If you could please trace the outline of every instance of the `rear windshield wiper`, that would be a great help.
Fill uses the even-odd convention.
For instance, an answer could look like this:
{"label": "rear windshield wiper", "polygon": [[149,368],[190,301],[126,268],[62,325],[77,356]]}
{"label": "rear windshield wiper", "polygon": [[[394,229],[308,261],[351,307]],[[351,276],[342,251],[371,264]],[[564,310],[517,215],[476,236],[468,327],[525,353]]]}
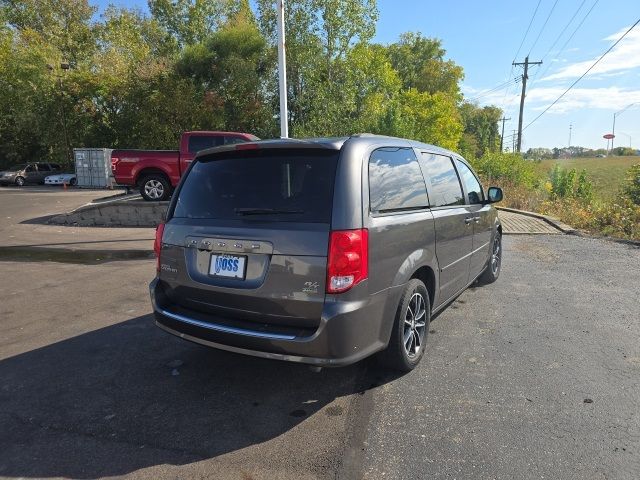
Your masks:
{"label": "rear windshield wiper", "polygon": [[305,211],[298,209],[286,209],[264,208],[235,208],[234,210],[236,214],[241,215],[257,215],[280,214],[301,214]]}

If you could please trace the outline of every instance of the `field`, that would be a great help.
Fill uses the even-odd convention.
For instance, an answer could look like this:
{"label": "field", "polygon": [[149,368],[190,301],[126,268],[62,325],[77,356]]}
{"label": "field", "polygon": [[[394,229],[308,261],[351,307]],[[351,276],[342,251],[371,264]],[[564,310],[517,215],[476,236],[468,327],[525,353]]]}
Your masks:
{"label": "field", "polygon": [[541,174],[547,175],[556,162],[563,167],[569,169],[575,168],[579,171],[584,169],[594,185],[594,192],[596,196],[604,200],[611,200],[615,199],[619,191],[626,172],[632,165],[640,163],[640,156],[628,156],[624,157],[614,156],[615,157],[597,158],[575,158],[542,160],[538,165],[538,169]]}

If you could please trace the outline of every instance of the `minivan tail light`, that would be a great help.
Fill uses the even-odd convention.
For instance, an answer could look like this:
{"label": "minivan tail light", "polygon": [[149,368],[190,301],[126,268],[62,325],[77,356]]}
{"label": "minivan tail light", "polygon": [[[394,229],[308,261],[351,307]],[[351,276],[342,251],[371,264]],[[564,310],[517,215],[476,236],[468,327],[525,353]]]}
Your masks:
{"label": "minivan tail light", "polygon": [[330,232],[329,248],[327,262],[327,279],[326,292],[331,294],[345,292],[360,282],[368,278],[368,229],[357,229],[355,230],[342,230]]}
{"label": "minivan tail light", "polygon": [[161,223],[156,227],[156,231],[154,243],[154,253],[156,257],[157,268],[157,272],[160,272],[160,255],[162,247],[162,242],[165,224]]}

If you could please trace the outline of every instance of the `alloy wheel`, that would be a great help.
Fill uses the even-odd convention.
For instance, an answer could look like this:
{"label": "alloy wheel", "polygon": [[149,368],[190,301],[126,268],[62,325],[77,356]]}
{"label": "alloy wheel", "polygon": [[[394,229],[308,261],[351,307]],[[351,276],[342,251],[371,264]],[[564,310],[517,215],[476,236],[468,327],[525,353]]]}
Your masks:
{"label": "alloy wheel", "polygon": [[492,251],[491,262],[491,270],[494,275],[496,275],[500,267],[501,261],[501,235],[497,232],[495,237]]}
{"label": "alloy wheel", "polygon": [[154,199],[158,199],[163,197],[164,193],[164,188],[163,184],[159,181],[154,179],[151,179],[146,182],[144,187],[145,193],[149,198]]}
{"label": "alloy wheel", "polygon": [[403,342],[405,350],[409,358],[413,359],[418,356],[423,345],[426,331],[426,321],[427,317],[425,300],[422,294],[418,292],[414,292],[409,302],[404,319]]}

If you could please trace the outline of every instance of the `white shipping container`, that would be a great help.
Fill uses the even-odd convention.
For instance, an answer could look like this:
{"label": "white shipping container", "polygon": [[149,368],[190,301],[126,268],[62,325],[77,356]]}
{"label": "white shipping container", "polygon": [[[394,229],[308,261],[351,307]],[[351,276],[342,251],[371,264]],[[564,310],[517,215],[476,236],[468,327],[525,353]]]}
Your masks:
{"label": "white shipping container", "polygon": [[111,169],[111,157],[112,149],[100,148],[74,148],[75,171],[77,180],[77,186],[88,188],[105,188],[114,185]]}

